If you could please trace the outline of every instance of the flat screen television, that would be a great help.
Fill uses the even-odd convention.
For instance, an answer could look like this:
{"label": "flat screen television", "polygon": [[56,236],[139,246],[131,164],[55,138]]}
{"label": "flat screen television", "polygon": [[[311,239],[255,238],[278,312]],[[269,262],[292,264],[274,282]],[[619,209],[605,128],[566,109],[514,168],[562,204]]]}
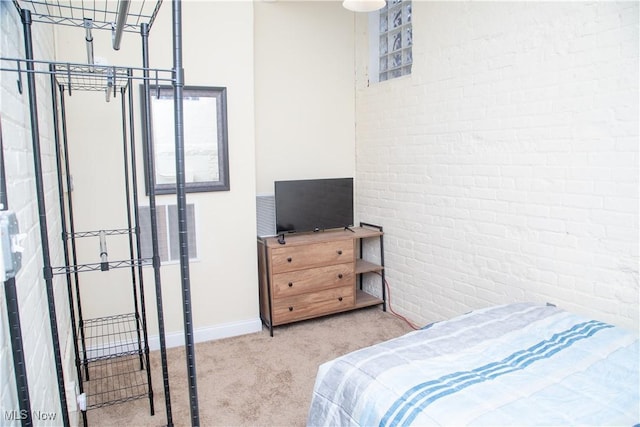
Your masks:
{"label": "flat screen television", "polygon": [[319,179],[275,181],[275,192],[276,232],[280,234],[294,232],[300,232],[319,231],[328,229],[349,227],[353,225],[353,178],[331,178],[327,179]]}

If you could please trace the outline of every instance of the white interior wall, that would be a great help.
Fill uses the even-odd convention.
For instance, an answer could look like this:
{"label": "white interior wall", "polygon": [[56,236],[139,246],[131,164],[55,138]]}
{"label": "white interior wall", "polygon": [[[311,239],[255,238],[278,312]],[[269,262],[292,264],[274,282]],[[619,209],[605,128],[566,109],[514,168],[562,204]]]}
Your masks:
{"label": "white interior wall", "polygon": [[339,1],[256,1],[254,5],[255,13],[255,39],[256,167],[258,194],[273,194],[275,180],[341,177],[353,177],[355,173],[355,126],[354,59],[354,14],[344,9]]}
{"label": "white interior wall", "polygon": [[[4,70],[0,75],[0,105],[9,208],[16,213],[21,232],[27,235],[23,242],[22,267],[15,278],[17,291],[25,359],[33,423],[38,426],[61,425],[62,418],[53,350],[47,294],[43,273],[42,251],[35,183],[28,90],[26,76],[22,74],[23,94],[19,94],[17,86],[18,74]],[[55,160],[49,78],[45,75],[37,75],[35,80],[45,199],[48,217],[49,247],[52,266],[64,266],[60,236],[61,231],[55,174]],[[4,289],[0,294],[0,312],[2,327],[0,334],[0,402],[2,425],[20,425],[22,415],[17,401]],[[71,336],[66,283],[61,276],[54,276],[53,285],[62,362],[70,412],[70,422],[76,425],[78,418],[72,384],[76,378],[71,343]],[[23,28],[20,17],[12,2],[1,1],[0,6],[0,56],[7,58],[25,58]],[[31,28],[35,60],[54,60],[53,26],[33,22]],[[3,66],[16,66],[3,61]]]}
{"label": "white interior wall", "polygon": [[[360,57],[356,101],[358,214],[384,225],[387,272],[394,308],[421,323],[443,319],[489,305],[525,300],[555,303],[561,307],[637,330],[639,317],[638,262],[638,2],[419,2],[415,1],[413,11],[413,72],[409,77],[367,86],[365,59]],[[367,55],[366,18],[358,20],[359,55]]]}

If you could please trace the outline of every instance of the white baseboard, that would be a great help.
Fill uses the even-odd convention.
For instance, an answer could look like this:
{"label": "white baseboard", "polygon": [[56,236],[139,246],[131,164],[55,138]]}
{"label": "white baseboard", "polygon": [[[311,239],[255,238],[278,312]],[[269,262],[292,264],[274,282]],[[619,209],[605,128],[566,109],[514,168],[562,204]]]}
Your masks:
{"label": "white baseboard", "polygon": [[[259,318],[255,319],[250,319],[243,321],[222,324],[214,326],[199,328],[194,331],[194,343],[202,342],[253,333],[258,332],[262,330],[262,324]],[[167,348],[183,346],[185,342],[184,335],[184,331],[176,332],[166,333],[165,338],[165,343]],[[149,347],[151,351],[160,350],[160,344],[159,335],[149,336]]]}

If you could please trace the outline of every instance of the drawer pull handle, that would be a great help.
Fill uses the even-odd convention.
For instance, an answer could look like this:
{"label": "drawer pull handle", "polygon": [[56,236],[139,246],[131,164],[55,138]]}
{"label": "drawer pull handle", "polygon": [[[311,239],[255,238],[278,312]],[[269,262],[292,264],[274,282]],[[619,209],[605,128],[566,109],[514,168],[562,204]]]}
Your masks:
{"label": "drawer pull handle", "polygon": [[342,301],[343,299],[344,298],[340,297],[339,296],[338,301]]}
{"label": "drawer pull handle", "polygon": [[293,287],[293,282],[289,282],[288,285],[290,288]]}
{"label": "drawer pull handle", "polygon": [[290,257],[288,257],[287,260],[287,262],[291,263],[292,262],[292,258]]}
{"label": "drawer pull handle", "polygon": [[338,273],[338,278],[341,279],[343,278],[343,274],[341,272],[339,275]]}
{"label": "drawer pull handle", "polygon": [[290,312],[293,311],[293,307],[290,307],[288,308]]}
{"label": "drawer pull handle", "polygon": [[341,250],[337,250],[337,254],[340,255],[342,255],[343,251]]}

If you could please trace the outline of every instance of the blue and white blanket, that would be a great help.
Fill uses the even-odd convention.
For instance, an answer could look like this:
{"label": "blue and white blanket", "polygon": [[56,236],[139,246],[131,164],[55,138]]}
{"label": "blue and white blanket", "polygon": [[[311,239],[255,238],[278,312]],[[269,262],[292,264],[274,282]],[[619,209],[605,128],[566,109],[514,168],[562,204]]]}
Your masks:
{"label": "blue and white blanket", "polygon": [[583,318],[551,306],[520,303],[479,310],[346,355],[321,365],[318,372],[308,419],[308,426],[503,425],[633,425],[640,422],[639,340],[635,334],[602,322]]}

